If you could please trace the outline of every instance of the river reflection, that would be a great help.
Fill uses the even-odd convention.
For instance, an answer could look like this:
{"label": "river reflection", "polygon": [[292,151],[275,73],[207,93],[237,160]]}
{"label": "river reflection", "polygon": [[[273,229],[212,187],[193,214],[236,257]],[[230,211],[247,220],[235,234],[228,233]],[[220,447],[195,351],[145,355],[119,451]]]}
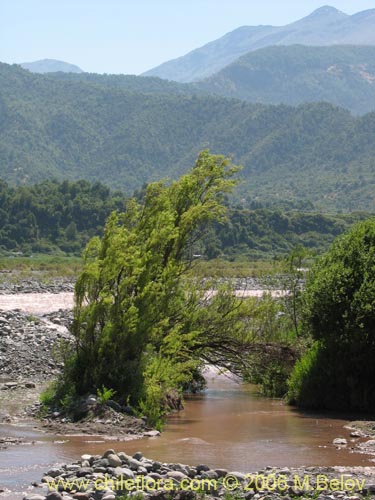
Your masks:
{"label": "river reflection", "polygon": [[[22,436],[38,441],[33,445],[14,447],[0,452],[0,486],[12,489],[23,489],[34,480],[38,480],[51,464],[77,460],[84,453],[99,454],[110,448],[131,454],[141,450],[145,456],[165,462],[178,462],[190,464],[206,463],[212,467],[219,467],[246,472],[251,472],[267,466],[352,465],[373,465],[368,456],[352,452],[355,442],[351,440],[349,431],[343,427],[347,421],[343,418],[317,415],[296,411],[279,401],[267,399],[257,396],[253,386],[240,384],[233,379],[222,376],[214,376],[210,373],[208,389],[202,394],[188,398],[184,410],[171,416],[163,434],[157,438],[147,438],[134,441],[120,442],[99,437],[77,436],[47,436],[27,428],[0,425],[0,435]],[[345,437],[348,441],[348,448],[337,449],[332,443],[335,437]]]}

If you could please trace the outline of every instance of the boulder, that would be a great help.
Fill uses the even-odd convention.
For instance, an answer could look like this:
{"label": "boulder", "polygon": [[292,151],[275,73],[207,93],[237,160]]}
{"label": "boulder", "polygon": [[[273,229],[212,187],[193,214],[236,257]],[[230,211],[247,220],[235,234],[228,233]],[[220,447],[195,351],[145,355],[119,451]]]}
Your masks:
{"label": "boulder", "polygon": [[55,491],[52,491],[48,493],[46,497],[46,500],[63,500],[63,498],[61,494]]}
{"label": "boulder", "polygon": [[122,465],[122,461],[118,456],[117,454],[112,453],[107,456],[107,458],[110,467],[115,467],[113,468],[119,467]]}

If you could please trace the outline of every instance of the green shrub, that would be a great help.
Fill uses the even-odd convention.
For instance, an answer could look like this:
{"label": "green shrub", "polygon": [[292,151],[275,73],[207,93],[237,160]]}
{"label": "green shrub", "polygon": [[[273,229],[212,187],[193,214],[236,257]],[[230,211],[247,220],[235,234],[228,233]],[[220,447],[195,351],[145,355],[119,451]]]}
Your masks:
{"label": "green shrub", "polygon": [[288,390],[288,386],[287,382],[291,367],[290,368],[290,363],[284,363],[280,360],[274,363],[267,366],[264,373],[261,385],[263,394],[268,397],[284,397]]}
{"label": "green shrub", "polygon": [[40,401],[42,405],[43,409],[47,409],[51,407],[53,404],[55,400],[56,392],[56,382],[52,382],[40,395]]}
{"label": "green shrub", "polygon": [[317,361],[319,357],[321,346],[318,341],[314,343],[314,344],[296,363],[288,381],[288,401],[292,404],[296,404],[302,407],[308,400],[312,406],[317,406],[319,399],[319,391],[314,388],[321,383],[321,375]]}
{"label": "green shrub", "polygon": [[110,389],[106,388],[103,384],[102,389],[97,389],[97,393],[99,401],[101,404],[105,404],[108,401],[113,398],[113,397],[116,393],[116,391],[112,389]]}
{"label": "green shrub", "polygon": [[313,338],[318,341],[303,357],[295,367],[289,383],[289,399],[304,407],[368,411],[374,410],[375,406],[375,323],[375,220],[371,219],[356,225],[348,234],[337,239],[329,251],[313,268],[307,282],[305,296],[305,326]]}

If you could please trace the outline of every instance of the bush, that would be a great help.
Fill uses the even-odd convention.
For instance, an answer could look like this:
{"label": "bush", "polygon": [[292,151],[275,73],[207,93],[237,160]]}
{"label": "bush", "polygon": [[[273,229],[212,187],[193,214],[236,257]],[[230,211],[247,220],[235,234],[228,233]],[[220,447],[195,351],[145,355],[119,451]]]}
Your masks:
{"label": "bush", "polygon": [[296,365],[289,382],[289,399],[304,407],[370,411],[375,409],[375,366],[373,362],[375,358],[375,220],[372,219],[357,225],[347,234],[337,240],[326,255],[320,259],[312,271],[307,283],[305,295],[305,326],[317,342]]}
{"label": "bush", "polygon": [[108,401],[111,400],[116,393],[117,392],[112,389],[110,389],[106,388],[103,384],[102,389],[97,389],[97,393],[98,399],[100,404],[104,404]]}
{"label": "bush", "polygon": [[324,376],[320,370],[320,362],[318,362],[322,353],[321,346],[317,341],[302,357],[296,364],[288,381],[288,396],[290,404],[296,404],[303,407],[308,401],[310,406],[319,406],[319,401],[321,401],[319,394],[315,389],[315,387],[321,384]]}
{"label": "bush", "polygon": [[43,408],[46,409],[51,407],[55,399],[56,391],[56,384],[57,383],[53,382],[40,394],[40,401],[42,405]]}

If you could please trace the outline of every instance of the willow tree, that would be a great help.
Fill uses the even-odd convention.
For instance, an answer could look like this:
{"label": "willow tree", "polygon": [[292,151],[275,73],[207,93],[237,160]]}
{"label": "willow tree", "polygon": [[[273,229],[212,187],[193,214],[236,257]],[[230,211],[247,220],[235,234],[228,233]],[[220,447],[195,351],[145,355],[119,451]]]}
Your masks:
{"label": "willow tree", "polygon": [[[140,404],[155,421],[169,391],[180,388],[191,380],[202,358],[201,353],[211,342],[204,338],[202,315],[207,315],[206,308],[202,307],[204,290],[192,285],[186,275],[191,263],[194,244],[211,221],[219,221],[225,217],[224,196],[233,189],[236,183],[232,176],[239,170],[228,159],[203,151],[191,171],[173,183],[158,182],[148,185],[141,200],[131,199],[123,213],[114,213],[109,217],[102,239],[94,238],[87,246],[84,257],[84,268],[76,283],[74,333],[76,340],[76,355],[67,369],[78,393],[84,393],[103,386],[116,390],[118,397]],[[219,305],[226,303],[218,298],[212,301],[216,314],[221,309],[228,322],[229,310]],[[233,317],[231,328],[237,322]]]}

